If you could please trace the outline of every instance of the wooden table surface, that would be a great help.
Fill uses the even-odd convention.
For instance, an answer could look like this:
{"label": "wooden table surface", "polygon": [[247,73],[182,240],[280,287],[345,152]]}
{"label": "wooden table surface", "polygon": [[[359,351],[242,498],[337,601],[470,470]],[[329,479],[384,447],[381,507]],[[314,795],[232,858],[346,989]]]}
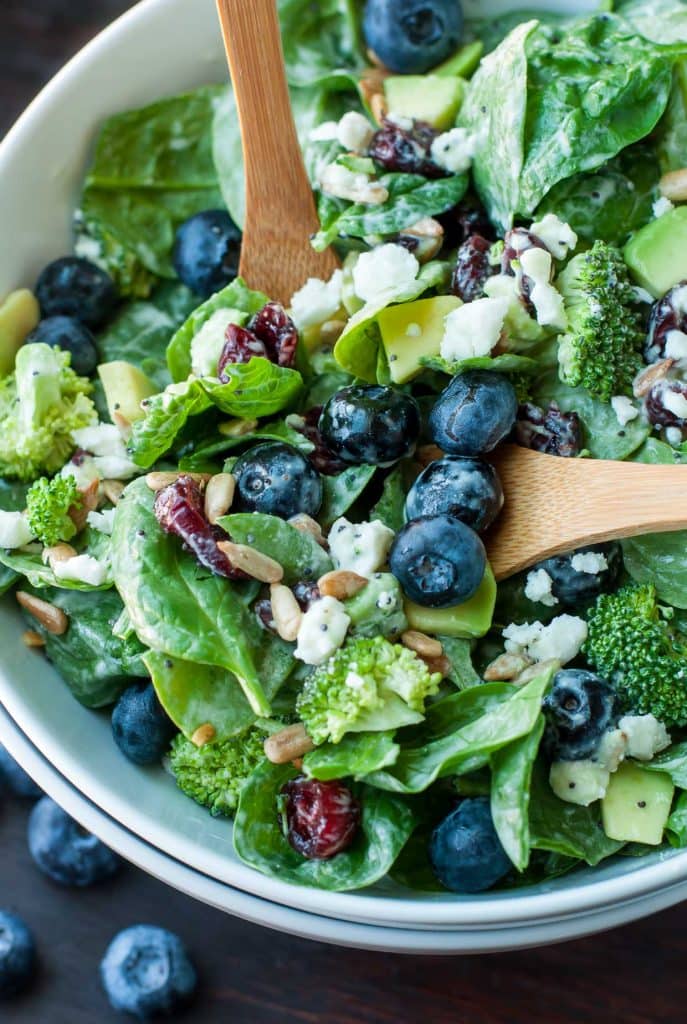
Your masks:
{"label": "wooden table surface", "polygon": [[[61,889],[42,877],[28,858],[25,838],[27,807],[5,800],[0,810],[0,904],[21,913],[34,930],[40,950],[42,972],[32,993],[0,1009],[0,1021],[15,1024],[106,1024],[124,1019],[110,1011],[99,985],[97,966],[105,946],[116,930],[136,922],[156,923],[177,931],[190,946],[203,980],[196,1004],[179,1019],[212,1024],[425,1024],[683,1024],[687,1002],[687,908],[677,908],[602,936],[532,951],[476,957],[412,957],[345,950],[276,934],[222,914],[194,902],[130,867],[114,882],[82,893]],[[0,137],[38,88],[103,25],[130,5],[123,0],[0,0]]]}

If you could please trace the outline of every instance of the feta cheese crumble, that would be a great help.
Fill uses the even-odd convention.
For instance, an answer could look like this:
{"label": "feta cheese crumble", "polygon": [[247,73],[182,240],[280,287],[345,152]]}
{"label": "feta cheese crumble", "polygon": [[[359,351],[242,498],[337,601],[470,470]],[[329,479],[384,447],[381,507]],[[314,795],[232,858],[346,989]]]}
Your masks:
{"label": "feta cheese crumble", "polygon": [[53,561],[52,568],[55,575],[58,579],[82,582],[94,586],[100,586],[106,581],[108,574],[107,566],[103,562],[88,554],[79,554],[63,561]]}
{"label": "feta cheese crumble", "polygon": [[114,524],[115,508],[107,509],[101,512],[95,511],[89,511],[86,520],[88,525],[98,532],[108,535],[112,534]]}
{"label": "feta cheese crumble", "polygon": [[531,226],[530,230],[546,247],[557,260],[564,260],[576,248],[579,238],[569,224],[561,220],[556,214],[548,213],[539,221],[534,222]]}
{"label": "feta cheese crumble", "polygon": [[564,665],[574,659],[581,649],[588,635],[588,629],[586,621],[578,617],[564,614],[555,618],[546,626],[538,621],[521,625],[511,624],[503,630],[506,651],[510,653],[526,653],[533,662],[555,660]]}
{"label": "feta cheese crumble", "polygon": [[687,334],[677,329],[674,329],[667,332],[665,339],[665,357],[673,359],[680,364],[687,359]]}
{"label": "feta cheese crumble", "polygon": [[626,756],[628,743],[626,734],[618,727],[605,732],[600,741],[596,752],[592,759],[601,764],[611,773],[615,772]]}
{"label": "feta cheese crumble", "polygon": [[639,410],[628,396],[620,395],[611,397],[611,406],[621,427],[625,426],[639,415]]}
{"label": "feta cheese crumble", "polygon": [[293,655],[308,665],[321,665],[343,644],[351,619],[346,613],[343,604],[333,597],[325,596],[314,602],[303,615],[297,637],[297,645]]}
{"label": "feta cheese crumble", "polygon": [[333,318],[341,306],[343,274],[341,270],[336,270],[328,282],[312,277],[292,296],[290,312],[293,319],[299,330],[303,330],[320,325]]}
{"label": "feta cheese crumble", "polygon": [[355,111],[348,111],[337,124],[337,138],[343,148],[357,154],[365,154],[375,134],[375,130],[364,115]]}
{"label": "feta cheese crumble", "polygon": [[675,208],[673,203],[667,197],[661,196],[660,198],[653,202],[652,206],[653,216],[658,219]]}
{"label": "feta cheese crumble", "polygon": [[525,596],[531,601],[540,603],[546,606],[552,607],[559,604],[559,600],[553,595],[552,590],[553,579],[545,569],[541,569],[530,571],[527,576],[525,588]]}
{"label": "feta cheese crumble", "polygon": [[549,780],[553,792],[563,801],[583,806],[588,806],[604,797],[610,781],[610,772],[603,764],[590,760],[553,762],[550,769]]}
{"label": "feta cheese crumble", "polygon": [[372,205],[384,203],[389,195],[388,190],[378,182],[371,179],[370,175],[360,172],[352,171],[338,163],[334,162],[325,167],[320,177],[320,188],[325,194],[357,203]]}
{"label": "feta cheese crumble", "polygon": [[381,301],[387,296],[392,296],[411,286],[416,279],[420,269],[420,265],[416,257],[403,247],[392,243],[387,243],[360,255],[353,269],[353,284],[356,295],[367,303]]}
{"label": "feta cheese crumble", "polygon": [[348,521],[344,516],[333,523],[328,539],[331,556],[336,568],[353,571],[364,577],[368,577],[381,568],[385,563],[395,536],[395,532],[377,520],[355,524]]}
{"label": "feta cheese crumble", "polygon": [[441,356],[449,362],[455,362],[469,358],[489,355],[500,339],[504,324],[510,305],[507,298],[481,298],[460,306],[446,316],[444,334],[440,345]]}
{"label": "feta cheese crumble", "polygon": [[531,279],[532,285],[530,292],[530,298],[535,308],[537,321],[543,326],[550,326],[562,330],[566,327],[567,323],[562,296],[550,282],[552,269],[552,257],[550,252],[537,248],[533,248],[521,252],[519,259],[521,272]]}
{"label": "feta cheese crumble", "polygon": [[[77,447],[92,455],[92,467],[83,466],[84,473],[92,473],[94,469],[100,479],[129,479],[139,472],[139,468],[129,459],[124,441],[117,427],[111,424],[99,423],[95,425],[78,429],[72,432],[72,438]],[[80,487],[77,474],[73,472],[71,462],[61,470],[62,475],[74,475]]]}
{"label": "feta cheese crumble", "polygon": [[463,173],[469,169],[475,154],[476,146],[476,138],[463,128],[457,127],[439,135],[433,140],[431,147],[431,157],[436,165],[449,172],[455,174]]}
{"label": "feta cheese crumble", "polygon": [[310,131],[308,137],[310,141],[317,142],[324,142],[338,140],[339,128],[339,123],[333,120],[322,123]]}
{"label": "feta cheese crumble", "polygon": [[11,549],[22,547],[34,540],[34,535],[23,512],[0,510],[0,548]]}
{"label": "feta cheese crumble", "polygon": [[664,724],[656,719],[653,714],[623,716],[618,723],[618,727],[627,738],[627,752],[629,756],[644,761],[650,761],[655,754],[667,748],[672,742]]}
{"label": "feta cheese crumble", "polygon": [[235,309],[224,308],[216,310],[200,328],[194,336],[191,342],[190,352],[192,372],[198,377],[210,376],[216,377],[218,373],[218,364],[226,339],[226,332],[229,325],[233,323],[241,325],[245,322],[246,315]]}
{"label": "feta cheese crumble", "polygon": [[687,398],[680,393],[669,388],[664,388],[661,396],[664,407],[678,418],[683,420],[687,419]]}
{"label": "feta cheese crumble", "polygon": [[605,555],[600,552],[589,551],[581,553],[575,554],[571,561],[571,565],[574,571],[592,575],[597,575],[608,568],[608,561]]}

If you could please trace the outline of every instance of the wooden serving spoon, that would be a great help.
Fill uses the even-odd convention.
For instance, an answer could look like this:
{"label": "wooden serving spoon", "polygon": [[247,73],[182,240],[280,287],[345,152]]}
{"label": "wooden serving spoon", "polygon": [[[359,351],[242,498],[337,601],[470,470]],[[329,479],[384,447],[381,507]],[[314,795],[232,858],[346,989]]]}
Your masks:
{"label": "wooden serving spoon", "polygon": [[245,170],[246,194],[246,219],[241,250],[240,273],[250,286],[285,304],[309,277],[329,278],[339,264],[332,249],[316,254],[308,239],[319,227],[311,186],[306,173],[291,110],[278,18],[274,0],[216,0],[239,115]]}
{"label": "wooden serving spoon", "polygon": [[501,580],[545,558],[591,544],[643,534],[668,532],[687,528],[687,466],[656,465],[600,460],[564,458],[542,454],[514,445],[504,445],[489,457],[500,476],[506,500],[502,514],[485,536],[487,552],[497,580]]}

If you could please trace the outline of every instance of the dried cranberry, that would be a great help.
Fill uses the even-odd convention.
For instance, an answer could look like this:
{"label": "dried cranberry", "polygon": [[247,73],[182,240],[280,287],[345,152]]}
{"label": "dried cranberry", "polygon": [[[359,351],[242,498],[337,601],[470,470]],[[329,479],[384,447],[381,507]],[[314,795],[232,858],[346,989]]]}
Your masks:
{"label": "dried cranberry", "polygon": [[418,174],[428,178],[446,177],[447,172],[440,168],[431,158],[431,146],[438,133],[428,123],[413,120],[411,128],[406,128],[385,118],[381,129],[375,133],[368,151],[369,155],[387,170],[392,171]]}
{"label": "dried cranberry", "polygon": [[197,482],[191,476],[183,475],[157,493],[154,505],[154,512],[158,522],[164,531],[182,539],[185,545],[195,556],[199,563],[215,574],[233,579],[246,579],[245,573],[234,567],[227,557],[217,546],[217,534],[206,518],[204,512],[203,495]]}
{"label": "dried cranberry", "polygon": [[465,302],[470,302],[482,296],[486,280],[495,272],[489,261],[490,242],[479,235],[472,235],[459,248],[455,266],[452,277],[452,292]]}
{"label": "dried cranberry", "polygon": [[687,293],[687,281],[683,281],[669,290],[663,297],[654,304],[651,310],[648,333],[644,353],[646,362],[650,364],[657,362],[667,357],[666,346],[669,334],[673,331],[687,333],[687,304],[685,300]]}
{"label": "dried cranberry", "polygon": [[316,583],[307,581],[299,581],[292,588],[295,597],[302,611],[307,611],[310,606],[322,596]]}
{"label": "dried cranberry", "polygon": [[298,339],[297,328],[282,305],[276,302],[268,302],[260,311],[253,316],[248,326],[258,339],[263,342],[267,350],[267,356],[273,362],[282,367],[292,367],[294,363]]}
{"label": "dried cranberry", "polygon": [[676,428],[684,432],[687,427],[687,382],[675,379],[668,379],[664,378],[656,383],[647,394],[645,400],[645,407],[648,418],[652,425],[670,428]]}
{"label": "dried cranberry", "polygon": [[290,421],[295,429],[314,445],[314,449],[308,454],[308,459],[317,471],[322,474],[332,476],[337,475],[347,468],[347,464],[341,461],[326,445],[318,426],[319,419],[322,411],[322,406],[316,406],[309,410],[300,417],[295,417]]}
{"label": "dried cranberry", "polygon": [[229,378],[224,372],[225,366],[249,362],[254,356],[268,358],[266,346],[252,331],[234,324],[229,324],[226,331],[224,345],[218,362],[218,376],[225,384]]}
{"label": "dried cranberry", "polygon": [[361,813],[360,805],[349,789],[338,780],[322,781],[300,777],[286,783],[281,790],[284,801],[283,807],[286,829],[286,837],[293,848],[307,859],[328,859],[348,848],[354,840],[359,825]]}
{"label": "dried cranberry", "polygon": [[556,403],[552,402],[546,411],[532,403],[525,403],[519,407],[514,430],[514,439],[518,444],[536,451],[563,457],[576,457],[582,449],[582,429],[579,417],[576,412],[563,413]]}
{"label": "dried cranberry", "polygon": [[445,243],[450,246],[457,247],[461,245],[469,238],[474,235],[479,235],[493,243],[496,238],[496,233],[484,210],[470,201],[463,201],[437,218],[444,228],[445,234]]}
{"label": "dried cranberry", "polygon": [[278,635],[275,621],[273,615],[271,602],[269,598],[263,598],[255,602],[254,608],[259,624],[266,630],[274,635]]}

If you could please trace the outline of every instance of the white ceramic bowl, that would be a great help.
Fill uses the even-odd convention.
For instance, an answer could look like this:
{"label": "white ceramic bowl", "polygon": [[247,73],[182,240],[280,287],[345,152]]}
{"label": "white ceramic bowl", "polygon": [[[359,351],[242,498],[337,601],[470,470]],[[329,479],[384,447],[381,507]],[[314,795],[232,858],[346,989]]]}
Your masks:
{"label": "white ceramic bowl", "polygon": [[[158,851],[201,876],[232,887],[222,905],[231,911],[234,889],[301,911],[383,929],[445,931],[462,937],[450,939],[456,949],[480,949],[532,944],[607,926],[620,920],[681,899],[687,875],[687,855],[664,851],[640,860],[618,858],[593,871],[581,872],[548,884],[514,892],[472,897],[412,894],[386,883],[361,894],[337,894],[296,887],[264,876],[241,864],[232,853],[230,823],[214,819],[182,795],[161,769],[144,771],[125,761],[111,741],[108,717],[81,709],[50,667],[22,645],[20,619],[9,601],[0,608],[0,700],[13,720],[63,779],[111,821],[121,824],[129,837],[139,837],[150,851]],[[0,294],[33,282],[43,263],[70,250],[70,219],[90,146],[99,123],[107,115],[192,86],[224,79],[225,68],[212,0],[145,0],[90,44],[44,90],[0,146]],[[151,871],[161,873],[159,855],[150,853],[150,862],[138,856]],[[388,948],[404,948],[400,935],[388,939]],[[171,884],[180,884],[175,873],[166,876]]]}

